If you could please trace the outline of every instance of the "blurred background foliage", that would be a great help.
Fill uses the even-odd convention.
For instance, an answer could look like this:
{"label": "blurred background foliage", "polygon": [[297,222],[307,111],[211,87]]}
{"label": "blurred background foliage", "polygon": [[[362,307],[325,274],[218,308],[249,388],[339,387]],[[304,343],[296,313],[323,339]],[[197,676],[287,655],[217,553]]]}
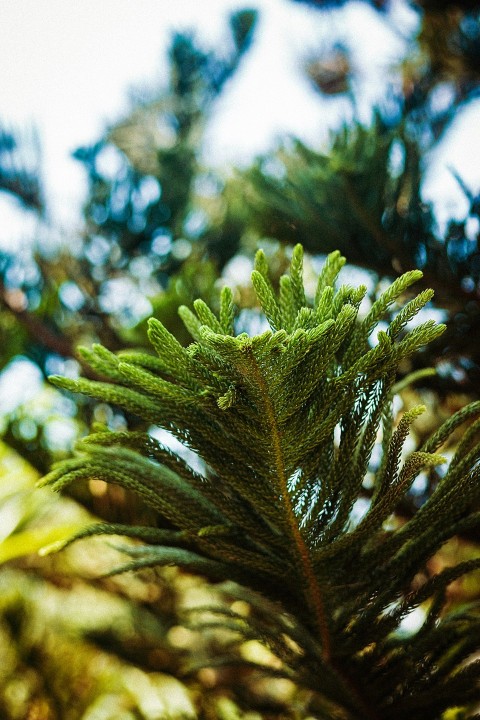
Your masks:
{"label": "blurred background foliage", "polygon": [[[237,328],[256,331],[257,311],[247,282],[255,249],[263,245],[278,276],[284,270],[292,243],[302,242],[311,255],[306,272],[312,276],[322,255],[339,248],[349,261],[344,278],[362,276],[373,296],[388,280],[415,266],[423,269],[425,286],[436,289],[430,312],[447,321],[448,332],[417,361],[438,368],[436,377],[401,395],[404,409],[416,404],[420,393],[430,410],[414,428],[417,443],[443,419],[480,391],[480,187],[471,187],[452,169],[469,207],[464,216],[440,224],[421,194],[429,157],[466,106],[478,99],[480,84],[480,3],[411,1],[419,20],[408,38],[395,23],[394,0],[366,1],[405,40],[404,60],[390,68],[389,90],[366,120],[357,112],[359,79],[349,46],[340,38],[304,60],[302,72],[322,101],[350,103],[352,120],[331,129],[329,143],[316,147],[289,136],[245,168],[211,168],[203,151],[206,129],[220,97],[254,42],[258,12],[250,8],[232,14],[222,47],[206,48],[192,32],[173,34],[169,51],[169,78],[161,92],[138,93],[128,114],[112,123],[103,136],[74,152],[89,180],[82,229],[61,244],[47,239],[0,251],[0,385],[2,445],[0,449],[0,628],[0,715],[11,720],[195,717],[250,720],[315,716],[310,700],[285,680],[268,687],[255,670],[202,669],[185,674],[188,664],[212,653],[216,643],[229,644],[238,657],[276,663],[265,648],[238,647],[235,637],[216,631],[202,635],[184,625],[185,610],[193,604],[231,603],[237,612],[252,612],[244,600],[174,570],[98,579],[118,562],[118,551],[102,542],[84,541],[58,555],[38,556],[36,550],[63,538],[94,516],[113,522],[155,523],[145,508],[122,490],[93,481],[66,500],[31,492],[35,478],[67,453],[92,423],[117,429],[138,424],[138,419],[84,398],[61,396],[44,382],[50,372],[75,376],[83,371],[76,347],[98,341],[113,350],[146,345],[146,317],[156,315],[183,342],[189,341],[177,317],[177,308],[200,296],[214,306],[219,285],[230,283],[242,308]],[[0,131],[0,188],[41,221],[48,204],[43,187],[38,136],[4,126]],[[435,568],[478,553],[479,538],[468,536],[435,557]],[[327,15],[349,4],[350,0],[299,0]],[[452,601],[460,604],[479,597],[479,586],[452,586]],[[406,516],[414,512],[431,488],[419,485],[401,512]]]}

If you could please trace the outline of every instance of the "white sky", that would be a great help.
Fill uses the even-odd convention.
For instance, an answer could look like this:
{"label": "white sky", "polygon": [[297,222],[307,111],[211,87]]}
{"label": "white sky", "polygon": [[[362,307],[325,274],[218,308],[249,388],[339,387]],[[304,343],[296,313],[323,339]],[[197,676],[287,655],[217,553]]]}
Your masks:
{"label": "white sky", "polygon": [[[400,39],[383,25],[378,14],[363,3],[352,3],[347,13],[327,15],[288,0],[207,0],[13,0],[0,1],[0,67],[2,71],[0,99],[0,120],[21,127],[32,123],[38,128],[43,150],[43,163],[53,222],[67,227],[80,218],[80,205],[85,189],[82,167],[69,156],[77,146],[95,141],[106,127],[127,111],[128,88],[135,85],[160,86],[165,74],[164,54],[172,29],[194,28],[209,45],[222,37],[229,11],[250,6],[258,8],[261,14],[255,42],[242,67],[220,101],[208,133],[208,156],[214,163],[241,162],[272,145],[275,136],[290,131],[318,145],[325,139],[326,129],[342,109],[342,101],[322,100],[314,94],[300,71],[300,60],[343,32],[352,49],[354,64],[362,70],[361,96],[368,107],[370,100],[381,92],[385,66],[403,51]],[[464,136],[456,131],[452,151],[446,145],[431,171],[427,186],[428,196],[443,196],[451,213],[462,197],[445,167],[452,164],[475,188],[479,186],[480,142],[465,145]],[[0,242],[11,244],[10,205],[5,201],[0,204]],[[404,31],[415,19],[400,0],[396,21]],[[465,114],[475,136],[478,113],[473,107]]]}

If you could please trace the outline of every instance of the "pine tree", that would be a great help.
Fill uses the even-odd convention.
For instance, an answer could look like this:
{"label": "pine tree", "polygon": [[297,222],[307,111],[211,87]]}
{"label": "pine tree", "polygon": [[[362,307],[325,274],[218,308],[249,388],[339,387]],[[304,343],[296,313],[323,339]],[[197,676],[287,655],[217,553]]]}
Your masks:
{"label": "pine tree", "polygon": [[[426,290],[405,304],[373,342],[372,334],[388,309],[422,274],[414,270],[398,278],[360,321],[358,315],[365,287],[333,286],[345,259],[337,251],[330,254],[321,272],[313,301],[307,298],[303,281],[303,250],[295,246],[289,273],[281,277],[277,293],[270,281],[266,256],[259,250],[251,278],[270,328],[255,336],[235,333],[236,312],[230,288],[223,288],[218,317],[199,299],[192,310],[182,306],[180,316],[195,341],[185,348],[155,318],[150,321],[149,337],[156,354],[128,351],[114,354],[101,346],[81,350],[89,366],[106,381],[53,377],[54,385],[117,405],[172,434],[201,457],[203,471],[196,470],[147,432],[94,432],[79,443],[76,456],[59,464],[42,482],[60,490],[77,480],[97,478],[137,492],[158,515],[158,528],[96,523],[76,536],[121,535],[142,541],[125,549],[130,559],[114,572],[173,564],[216,581],[234,581],[228,592],[249,602],[255,610],[248,618],[229,610],[205,609],[205,627],[222,623],[243,637],[260,639],[279,657],[280,665],[263,671],[292,680],[315,693],[315,713],[319,718],[438,720],[446,710],[457,708],[457,717],[474,718],[472,703],[480,700],[480,663],[469,659],[480,648],[480,620],[476,605],[449,610],[446,604],[448,584],[480,566],[480,560],[466,561],[430,577],[423,573],[426,563],[449,538],[479,524],[480,513],[472,509],[479,497],[480,403],[473,403],[451,417],[422,447],[404,458],[403,447],[411,426],[424,409],[421,405],[407,412],[394,428],[392,402],[399,363],[442,333],[444,327],[428,320],[409,329],[408,324],[433,296]],[[436,473],[435,491],[411,519],[402,523],[394,516],[397,506],[421,472]],[[437,452],[456,428],[470,422],[450,462]],[[401,621],[422,605],[426,616],[419,630],[403,632]],[[369,480],[373,492],[364,514],[356,512]],[[373,448],[381,435],[381,461],[375,464]],[[228,664],[233,658],[215,657],[211,664]]]}

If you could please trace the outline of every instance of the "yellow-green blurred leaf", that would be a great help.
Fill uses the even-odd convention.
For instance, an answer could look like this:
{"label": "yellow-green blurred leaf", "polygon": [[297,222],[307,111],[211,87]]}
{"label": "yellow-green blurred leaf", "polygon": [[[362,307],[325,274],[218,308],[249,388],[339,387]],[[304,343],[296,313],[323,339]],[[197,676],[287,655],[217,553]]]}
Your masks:
{"label": "yellow-green blurred leaf", "polygon": [[43,548],[54,544],[61,543],[66,540],[83,527],[84,523],[62,525],[55,527],[37,527],[12,534],[0,543],[0,564],[16,558],[39,551]]}

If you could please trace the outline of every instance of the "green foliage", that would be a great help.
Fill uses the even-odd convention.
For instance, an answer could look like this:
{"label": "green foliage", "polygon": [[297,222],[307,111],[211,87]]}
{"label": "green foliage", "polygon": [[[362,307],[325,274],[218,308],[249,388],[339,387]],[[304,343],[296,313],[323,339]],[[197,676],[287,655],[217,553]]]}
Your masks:
{"label": "green foliage", "polygon": [[[420,141],[423,133],[408,116],[395,123],[379,111],[370,124],[350,123],[332,135],[330,144],[322,150],[307,147],[301,140],[289,139],[277,149],[262,157],[231,181],[230,195],[241,195],[245,200],[243,207],[244,226],[249,234],[259,239],[272,237],[287,245],[300,241],[311,254],[325,254],[338,249],[348,257],[351,263],[373,272],[379,277],[395,277],[414,268],[422,268],[424,286],[435,291],[434,305],[445,312],[447,328],[446,334],[427,351],[429,365],[439,362],[454,364],[465,390],[477,393],[480,350],[478,341],[479,313],[477,289],[480,280],[479,239],[470,229],[478,225],[480,203],[477,195],[454,173],[468,203],[468,210],[461,220],[451,220],[441,236],[431,205],[422,200],[425,148]],[[450,377],[441,379],[444,386],[453,389],[457,384]]]}
{"label": "green foliage", "polygon": [[[137,256],[149,256],[151,262],[167,273],[180,264],[172,243],[179,238],[192,237],[188,227],[193,215],[201,213],[196,202],[195,182],[203,175],[198,157],[207,120],[212,111],[212,105],[236,71],[253,38],[257,17],[255,10],[240,10],[231,14],[224,44],[230,50],[205,49],[192,32],[173,33],[168,51],[169,75],[168,82],[160,94],[156,91],[154,97],[146,98],[144,89],[135,107],[127,118],[116,123],[105,138],[91,147],[79,148],[74,155],[84,165],[89,181],[89,197],[85,209],[86,223],[92,235],[100,234],[110,247],[110,254],[106,250],[103,264],[122,267]],[[104,172],[104,157],[114,156],[117,166],[116,173]],[[159,236],[171,241],[158,244]],[[193,232],[193,240],[202,233]],[[217,237],[215,242],[221,245],[222,238]]]}
{"label": "green foliage", "polygon": [[83,510],[66,498],[57,498],[47,491],[31,493],[39,474],[32,467],[8,448],[5,444],[0,443],[0,565],[19,557],[35,553],[48,544],[64,541],[83,526],[88,516]]}
{"label": "green foliage", "polygon": [[422,203],[420,192],[422,170],[419,147],[402,127],[390,127],[378,113],[370,125],[354,123],[333,134],[330,146],[323,152],[315,151],[297,139],[278,149],[270,160],[275,171],[267,172],[266,158],[260,158],[241,178],[251,210],[249,223],[262,236],[273,237],[288,243],[299,239],[309,251],[328,253],[338,248],[345,252],[351,263],[369,268],[383,275],[397,274],[419,264],[433,268],[445,263],[446,251],[434,237],[431,207]]}
{"label": "green foliage", "polygon": [[45,200],[40,175],[40,151],[38,137],[34,131],[20,133],[18,130],[13,130],[2,123],[0,127],[0,191],[7,192],[20,201],[25,209],[32,210],[39,213],[44,211]]}
{"label": "green foliage", "polygon": [[[79,534],[124,534],[144,542],[126,551],[131,560],[113,572],[172,564],[217,580],[234,580],[239,597],[252,603],[257,611],[248,618],[217,609],[217,618],[244,637],[262,639],[278,657],[281,665],[263,671],[291,679],[314,692],[318,717],[437,720],[446,709],[480,700],[479,663],[464,663],[480,646],[480,620],[476,606],[449,611],[445,606],[446,587],[455,578],[480,567],[479,559],[448,569],[421,583],[418,579],[430,557],[454,534],[479,525],[480,513],[470,511],[479,497],[479,422],[472,425],[449,465],[437,451],[456,427],[480,413],[479,402],[457,413],[422,447],[405,458],[403,448],[410,426],[423,410],[420,406],[404,414],[396,430],[392,426],[392,394],[399,363],[442,333],[444,327],[427,320],[406,331],[404,325],[430,299],[428,292],[411,301],[374,340],[371,333],[386,310],[421,274],[408,272],[379,298],[363,321],[357,316],[365,288],[333,287],[344,258],[332,252],[319,278],[314,301],[307,300],[302,278],[303,250],[295,246],[289,274],[281,278],[279,292],[272,286],[264,253],[257,253],[252,280],[270,328],[257,336],[235,335],[235,311],[229,289],[223,290],[218,318],[201,300],[194,303],[195,314],[184,306],[179,312],[195,342],[185,348],[155,319],[150,320],[150,339],[157,355],[133,352],[114,354],[99,345],[82,352],[89,365],[109,382],[53,377],[56,386],[112,403],[169,432],[199,456],[201,469],[195,469],[147,432],[95,432],[80,442],[76,456],[59,464],[42,482],[59,490],[80,479],[103,479],[138,493],[159,516],[159,528],[99,524]],[[421,472],[435,472],[437,480],[431,498],[404,524],[394,520],[397,506]],[[404,631],[401,621],[427,601],[429,612],[418,631]],[[370,480],[374,494],[359,516],[358,502]],[[383,434],[382,461],[376,466],[372,454],[379,433]],[[209,662],[228,665],[232,658],[218,658]]]}
{"label": "green foliage", "polygon": [[[78,149],[75,155],[87,172],[89,191],[84,210],[84,227],[70,247],[46,236],[47,228],[42,228],[39,241],[16,248],[11,242],[0,249],[0,329],[2,340],[0,371],[18,357],[27,357],[45,376],[53,372],[76,373],[78,359],[75,352],[77,344],[99,342],[113,349],[147,345],[145,324],[151,312],[162,318],[169,329],[178,329],[178,306],[200,296],[209,301],[211,288],[218,277],[217,265],[206,257],[203,244],[199,240],[206,218],[198,187],[220,183],[202,168],[199,156],[206,123],[216,100],[238,68],[253,39],[257,13],[247,9],[232,12],[219,47],[207,47],[191,32],[173,32],[167,59],[168,77],[163,87],[147,97],[143,88],[127,118],[120,119],[92,146]],[[43,210],[43,200],[36,139],[0,128],[0,189],[14,195],[24,208]],[[39,425],[36,437],[25,438],[19,434],[15,417],[5,417],[1,435],[42,472],[46,472],[56,451]],[[239,243],[239,220],[226,221],[222,229],[207,227],[212,244],[217,246],[218,254],[230,256]],[[78,419],[89,424],[93,405],[87,401],[77,404]]]}
{"label": "green foliage", "polygon": [[[145,667],[145,656],[152,652],[152,647],[168,656],[165,625],[151,611],[126,596],[82,582],[76,577],[73,587],[60,587],[44,578],[9,567],[0,571],[0,649],[2,656],[0,672],[0,716],[6,720],[23,720],[28,717],[48,720],[154,720],[160,717],[187,718],[196,716],[188,690],[168,672]],[[133,661],[137,652],[143,654],[142,669]],[[122,656],[121,648],[130,650]]]}

